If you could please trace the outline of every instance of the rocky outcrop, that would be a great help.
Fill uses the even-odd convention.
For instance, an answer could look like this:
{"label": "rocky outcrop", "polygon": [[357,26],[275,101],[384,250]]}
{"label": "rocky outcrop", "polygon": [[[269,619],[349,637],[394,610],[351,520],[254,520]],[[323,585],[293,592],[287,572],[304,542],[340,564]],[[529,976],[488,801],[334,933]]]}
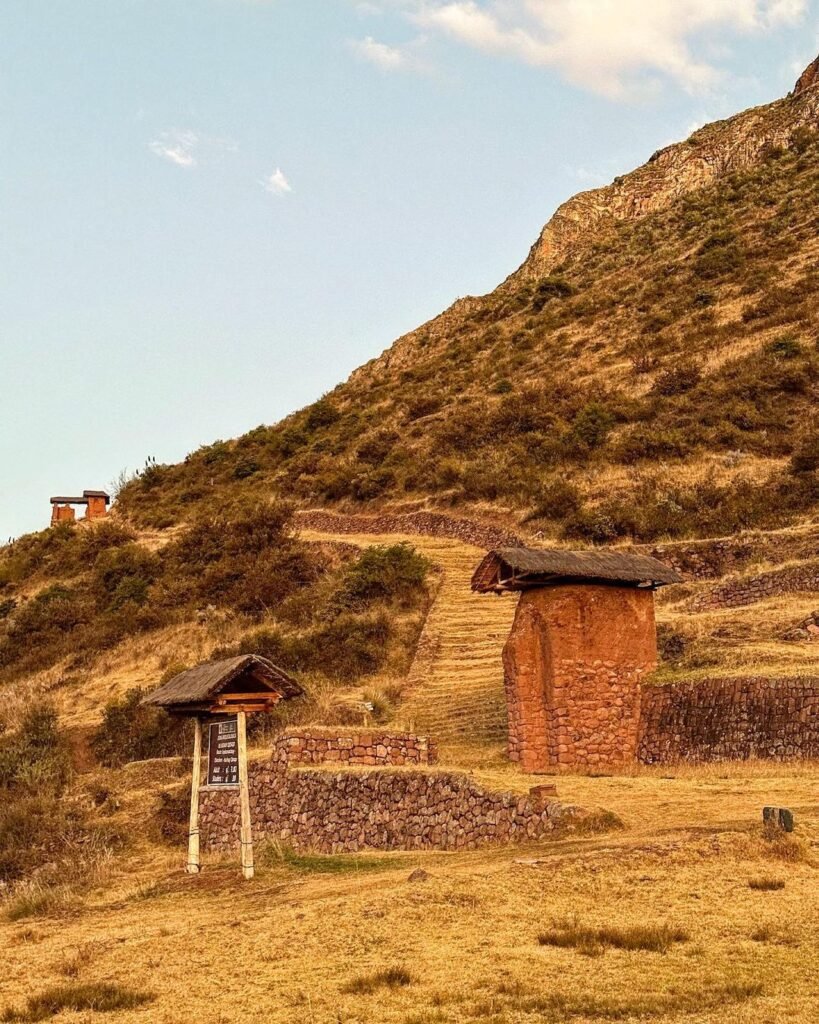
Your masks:
{"label": "rocky outcrop", "polygon": [[604,223],[639,218],[666,208],[683,196],[707,187],[719,178],[757,164],[772,149],[788,146],[795,132],[805,126],[815,127],[819,116],[819,90],[815,89],[819,68],[819,57],[801,76],[793,93],[785,99],[770,105],[746,111],[727,120],[706,126],[682,143],[669,146],[655,153],[647,164],[605,187],[580,194],[562,205],[544,228],[525,262],[513,277],[540,277],[564,260],[574,246],[592,237]]}
{"label": "rocky outcrop", "polygon": [[819,86],[819,56],[806,69],[800,77],[796,84],[794,91],[792,95],[798,97],[805,93],[809,90]]}
{"label": "rocky outcrop", "polygon": [[772,150],[789,146],[796,132],[806,127],[815,128],[819,119],[819,57],[802,74],[793,92],[786,98],[703,127],[684,142],[657,151],[645,165],[617,179],[610,185],[579,194],[561,205],[542,230],[523,264],[488,296],[462,298],[433,320],[400,338],[380,356],[356,370],[349,380],[356,383],[380,377],[385,371],[413,367],[421,350],[438,348],[474,322],[506,293],[513,293],[520,283],[537,280],[550,272],[584,244],[595,241],[604,228],[619,221],[638,219],[665,209],[683,197],[714,184],[719,178],[756,165]]}

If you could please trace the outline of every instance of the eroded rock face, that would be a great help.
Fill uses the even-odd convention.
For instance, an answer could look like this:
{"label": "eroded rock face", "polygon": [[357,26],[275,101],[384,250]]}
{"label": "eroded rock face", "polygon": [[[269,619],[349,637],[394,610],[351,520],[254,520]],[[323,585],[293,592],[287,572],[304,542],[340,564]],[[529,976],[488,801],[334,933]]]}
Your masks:
{"label": "eroded rock face", "polygon": [[490,299],[494,302],[506,292],[513,293],[519,283],[536,280],[548,274],[582,245],[593,242],[606,224],[638,219],[670,207],[680,198],[712,185],[720,178],[760,163],[771,149],[788,147],[796,131],[819,124],[819,57],[803,73],[789,97],[746,111],[726,120],[704,126],[684,142],[666,147],[654,154],[646,164],[618,178],[611,185],[578,194],[560,206],[542,230],[523,264],[487,297],[468,296],[457,300],[450,308],[421,327],[400,337],[389,349],[354,372],[349,380],[360,382],[374,380],[383,375],[414,366],[420,350],[434,351],[468,327]]}
{"label": "eroded rock face", "polygon": [[584,766],[613,767],[632,762],[636,755],[640,718],[641,678],[656,666],[657,657],[653,594],[650,590],[600,585],[569,585],[528,590],[521,595],[512,631],[504,651],[505,682],[509,719],[509,755],[524,771],[535,772]]}
{"label": "eroded rock face", "polygon": [[805,70],[790,97],[767,106],[748,110],[724,121],[705,126],[684,142],[666,147],[654,154],[648,163],[605,187],[579,194],[561,206],[544,228],[521,268],[512,277],[537,277],[547,273],[565,258],[573,247],[589,239],[604,221],[634,220],[667,208],[680,198],[710,185],[720,178],[760,162],[771,149],[788,146],[796,131],[805,127],[815,127],[819,114],[819,57]]}
{"label": "eroded rock face", "polygon": [[796,84],[793,95],[798,96],[819,84],[819,57],[817,57],[806,69],[800,77]]}

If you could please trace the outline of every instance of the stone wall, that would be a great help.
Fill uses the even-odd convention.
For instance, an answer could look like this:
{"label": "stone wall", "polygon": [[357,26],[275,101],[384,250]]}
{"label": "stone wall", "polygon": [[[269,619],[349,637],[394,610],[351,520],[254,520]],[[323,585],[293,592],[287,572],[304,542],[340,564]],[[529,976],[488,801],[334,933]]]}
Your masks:
{"label": "stone wall", "polygon": [[75,523],[75,509],[69,505],[60,505],[54,504],[52,508],[51,524],[54,525],[60,523]]}
{"label": "stone wall", "polygon": [[736,760],[763,758],[782,760],[794,758],[819,758],[819,677],[795,678],[742,677],[647,687],[643,688],[639,739],[637,757],[642,763]]}
{"label": "stone wall", "polygon": [[628,764],[634,760],[639,728],[641,676],[655,667],[657,658],[653,592],[647,589],[582,584],[532,589],[521,593],[512,629],[503,654],[508,717],[509,756],[529,773],[583,766],[610,766]]}
{"label": "stone wall", "polygon": [[744,606],[776,595],[804,592],[819,592],[819,562],[813,561],[802,565],[791,566],[780,569],[727,581],[710,588],[704,593],[695,595],[687,604],[688,611],[701,611]]}
{"label": "stone wall", "polygon": [[453,538],[478,547],[488,549],[501,546],[519,545],[525,543],[520,537],[497,526],[449,516],[442,513],[423,511],[397,514],[385,513],[371,516],[357,515],[346,515],[320,510],[307,510],[295,512],[295,522],[303,528],[336,534],[403,534]]}
{"label": "stone wall", "polygon": [[[537,787],[525,796],[487,791],[463,774],[415,769],[378,769],[370,771],[285,770],[272,762],[249,765],[249,787],[254,839],[273,839],[288,842],[298,849],[309,849],[324,853],[346,853],[368,848],[388,850],[458,849],[542,839],[584,817],[583,810],[554,800],[553,787]],[[200,812],[201,836],[205,850],[228,850],[238,846],[238,796],[236,791],[208,791],[202,793]]]}
{"label": "stone wall", "polygon": [[282,766],[330,763],[368,765],[385,765],[396,766],[433,764],[437,762],[437,744],[428,737],[413,734],[356,729],[342,730],[312,729],[288,730],[275,738],[273,745],[272,761]]}

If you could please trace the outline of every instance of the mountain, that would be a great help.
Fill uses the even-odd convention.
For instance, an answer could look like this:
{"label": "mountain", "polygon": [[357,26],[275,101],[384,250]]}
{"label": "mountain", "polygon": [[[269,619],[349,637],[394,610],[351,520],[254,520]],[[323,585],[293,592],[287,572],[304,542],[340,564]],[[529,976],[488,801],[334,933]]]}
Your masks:
{"label": "mountain", "polygon": [[399,340],[320,401],[277,424],[193,452],[180,466],[155,466],[123,489],[119,509],[140,526],[169,526],[206,503],[274,491],[304,505],[418,507],[431,504],[466,507],[533,524],[547,535],[598,541],[700,535],[792,522],[816,503],[819,442],[814,416],[819,376],[817,337],[819,226],[819,60],[806,70],[788,97],[700,129],[685,141],[656,152],[645,165],[602,188],[575,196],[559,208],[540,233],[525,262],[488,296],[463,298],[439,316]]}

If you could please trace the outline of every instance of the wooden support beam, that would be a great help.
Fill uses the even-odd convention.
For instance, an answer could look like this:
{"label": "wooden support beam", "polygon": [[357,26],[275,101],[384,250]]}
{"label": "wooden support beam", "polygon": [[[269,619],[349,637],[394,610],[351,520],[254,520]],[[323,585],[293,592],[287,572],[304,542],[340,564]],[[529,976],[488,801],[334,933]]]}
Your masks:
{"label": "wooden support beam", "polygon": [[186,871],[193,874],[200,872],[199,798],[201,775],[201,758],[202,726],[201,719],[197,716],[194,720],[194,738],[190,809],[187,864]]}
{"label": "wooden support beam", "polygon": [[239,770],[240,804],[241,819],[240,834],[241,862],[243,876],[247,879],[254,878],[254,864],[250,810],[247,761],[246,714],[244,710],[240,710],[237,715]]}

